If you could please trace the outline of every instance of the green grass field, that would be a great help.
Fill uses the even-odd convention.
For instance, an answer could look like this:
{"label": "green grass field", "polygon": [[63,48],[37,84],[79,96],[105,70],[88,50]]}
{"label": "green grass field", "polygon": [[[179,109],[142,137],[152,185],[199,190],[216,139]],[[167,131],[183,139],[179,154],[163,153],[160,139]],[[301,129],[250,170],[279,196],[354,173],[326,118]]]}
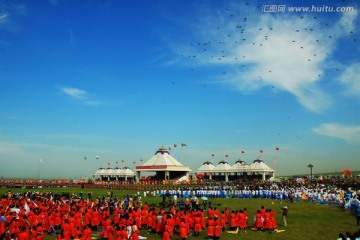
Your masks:
{"label": "green grass field", "polygon": [[[341,207],[316,204],[305,202],[297,202],[291,203],[268,199],[210,199],[212,205],[221,210],[227,207],[233,210],[247,208],[249,215],[249,224],[252,223],[252,217],[255,213],[262,205],[278,212],[276,218],[278,225],[278,229],[284,229],[285,231],[281,233],[276,233],[256,232],[249,229],[244,233],[235,235],[224,232],[221,237],[222,240],[245,239],[254,239],[258,240],[265,239],[278,239],[276,240],[295,239],[307,240],[316,239],[322,239],[326,240],[337,239],[339,232],[345,233],[346,232],[354,233],[360,229],[356,224],[356,219],[352,214],[348,213]],[[0,195],[10,190],[13,192],[35,191],[44,192],[66,192],[79,194],[81,190],[86,197],[87,192],[92,191],[95,197],[107,195],[108,189],[89,189],[63,188],[41,189],[24,189],[14,188],[8,189],[4,188],[0,188]],[[289,210],[288,221],[288,225],[285,229],[283,225],[281,215],[281,207],[287,205]],[[159,204],[163,199],[159,197],[143,197],[143,202]],[[147,231],[148,230],[141,230],[141,236],[145,236],[148,239],[161,239],[161,237]],[[113,196],[122,197],[128,194],[135,195],[136,191],[123,191],[115,190]],[[187,239],[206,239],[206,233],[204,232],[198,237],[190,237]],[[44,239],[57,239],[53,236],[48,236]],[[176,234],[171,240],[180,239]]]}

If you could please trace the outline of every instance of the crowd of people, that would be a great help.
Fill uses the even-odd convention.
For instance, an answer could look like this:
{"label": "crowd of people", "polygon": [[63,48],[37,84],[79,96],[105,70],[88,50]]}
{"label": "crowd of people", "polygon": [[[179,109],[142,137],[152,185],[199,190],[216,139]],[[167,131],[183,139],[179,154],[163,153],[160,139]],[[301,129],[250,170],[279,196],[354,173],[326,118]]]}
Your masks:
{"label": "crowd of people", "polygon": [[163,240],[169,240],[175,236],[183,240],[191,235],[198,236],[202,231],[211,239],[219,239],[227,228],[229,233],[244,231],[249,228],[259,231],[274,231],[277,226],[275,218],[276,212],[262,206],[257,212],[250,224],[247,209],[231,210],[227,208],[221,211],[215,207],[209,206],[205,209],[189,205],[182,207],[174,201],[169,208],[152,206],[142,202],[141,196],[134,196],[128,195],[122,199],[106,197],[93,199],[80,199],[79,196],[64,194],[53,195],[49,193],[38,193],[28,192],[19,194],[10,192],[0,200],[0,211],[1,215],[0,228],[0,239],[11,239],[26,240],[30,239],[41,240],[47,235],[51,234],[58,240],[80,239],[85,240],[91,239],[95,236],[110,240],[141,239],[148,238],[140,235],[140,229],[146,229],[146,233],[161,235]]}
{"label": "crowd of people", "polygon": [[[250,218],[246,208],[220,210],[210,204],[212,198],[266,198],[290,201],[308,201],[320,203],[342,205],[355,213],[358,226],[360,219],[360,205],[355,206],[345,204],[360,197],[357,193],[359,180],[345,181],[340,180],[340,184],[331,184],[332,179],[320,182],[294,179],[290,181],[272,182],[255,182],[219,183],[213,182],[209,185],[197,186],[155,186],[147,187],[135,185],[133,190],[137,190],[137,194],[119,198],[113,196],[113,191],[117,187],[106,185],[109,189],[108,196],[94,198],[91,192],[77,196],[67,194],[37,193],[29,191],[20,193],[10,192],[0,200],[0,239],[11,239],[25,240],[29,239],[42,240],[47,235],[53,235],[55,239],[63,240],[76,239],[86,240],[98,237],[111,240],[138,239],[145,239],[154,234],[161,236],[163,240],[174,239],[185,239],[189,236],[207,235],[208,239],[219,239],[224,232],[233,233],[243,232],[250,229],[257,231],[267,231],[272,232],[277,230],[276,212],[263,206]],[[162,197],[159,206],[150,205],[142,201],[150,197]],[[283,221],[282,225],[287,227],[287,207],[283,207],[281,214]],[[177,198],[186,199],[179,202]]]}

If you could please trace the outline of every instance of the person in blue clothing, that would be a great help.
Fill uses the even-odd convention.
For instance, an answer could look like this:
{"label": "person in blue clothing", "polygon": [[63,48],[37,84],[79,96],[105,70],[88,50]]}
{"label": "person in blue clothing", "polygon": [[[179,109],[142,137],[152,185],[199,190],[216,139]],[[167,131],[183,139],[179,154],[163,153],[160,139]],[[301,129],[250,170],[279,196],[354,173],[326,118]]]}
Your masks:
{"label": "person in blue clothing", "polygon": [[357,226],[359,226],[360,220],[360,206],[359,203],[355,209],[355,214],[357,222]]}

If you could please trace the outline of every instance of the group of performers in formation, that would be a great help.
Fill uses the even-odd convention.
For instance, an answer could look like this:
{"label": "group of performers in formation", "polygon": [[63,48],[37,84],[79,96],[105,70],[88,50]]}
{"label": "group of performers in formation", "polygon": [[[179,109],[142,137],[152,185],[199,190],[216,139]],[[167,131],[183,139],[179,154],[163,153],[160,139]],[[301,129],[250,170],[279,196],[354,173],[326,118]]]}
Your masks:
{"label": "group of performers in formation", "polygon": [[[76,200],[63,196],[58,199],[39,197],[30,197],[25,193],[23,196],[14,198],[1,198],[0,203],[0,212],[1,216],[0,227],[0,239],[37,240],[42,240],[46,235],[51,234],[58,240],[68,240],[72,239],[89,240],[95,237],[99,237],[110,240],[134,240],[150,238],[155,234],[164,240],[177,239],[183,240],[191,236],[207,235],[209,239],[219,239],[223,233],[233,234],[244,232],[248,229],[260,231],[273,231],[277,226],[275,218],[276,212],[262,206],[250,220],[246,208],[239,210],[231,210],[227,208],[221,211],[215,207],[210,207],[206,209],[194,208],[190,206],[180,207],[174,204],[167,208],[154,206],[141,202],[141,198],[135,201],[130,196],[111,202],[106,198],[89,199],[85,200],[80,199]],[[146,231],[141,231],[143,236],[139,233],[142,228]]]}

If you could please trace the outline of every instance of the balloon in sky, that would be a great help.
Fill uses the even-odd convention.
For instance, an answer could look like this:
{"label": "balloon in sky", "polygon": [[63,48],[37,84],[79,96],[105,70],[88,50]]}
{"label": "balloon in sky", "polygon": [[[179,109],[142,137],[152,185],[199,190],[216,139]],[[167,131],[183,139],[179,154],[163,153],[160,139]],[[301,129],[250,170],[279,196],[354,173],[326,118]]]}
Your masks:
{"label": "balloon in sky", "polygon": [[276,150],[279,150],[279,147],[276,147]]}
{"label": "balloon in sky", "polygon": [[99,156],[96,156],[97,161],[99,158]]}
{"label": "balloon in sky", "polygon": [[174,147],[177,147],[177,144],[174,144]]}
{"label": "balloon in sky", "polygon": [[87,160],[87,158],[88,157],[84,156],[84,160]]}

